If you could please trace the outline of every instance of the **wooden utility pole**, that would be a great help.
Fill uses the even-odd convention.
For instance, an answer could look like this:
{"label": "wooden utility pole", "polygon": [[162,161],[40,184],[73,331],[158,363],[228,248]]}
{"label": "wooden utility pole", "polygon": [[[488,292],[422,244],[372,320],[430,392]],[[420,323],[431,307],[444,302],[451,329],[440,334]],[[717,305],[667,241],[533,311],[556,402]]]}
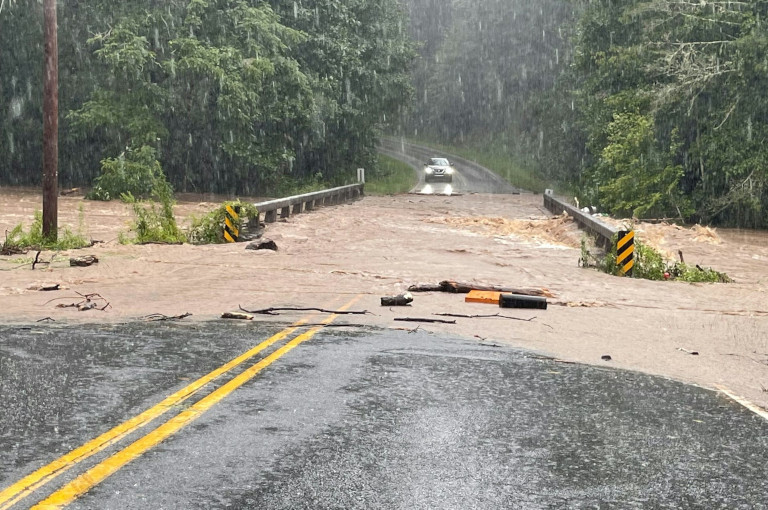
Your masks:
{"label": "wooden utility pole", "polygon": [[43,119],[43,236],[50,240],[56,240],[58,228],[57,224],[58,170],[58,57],[56,0],[44,0],[44,70],[43,74],[44,86]]}

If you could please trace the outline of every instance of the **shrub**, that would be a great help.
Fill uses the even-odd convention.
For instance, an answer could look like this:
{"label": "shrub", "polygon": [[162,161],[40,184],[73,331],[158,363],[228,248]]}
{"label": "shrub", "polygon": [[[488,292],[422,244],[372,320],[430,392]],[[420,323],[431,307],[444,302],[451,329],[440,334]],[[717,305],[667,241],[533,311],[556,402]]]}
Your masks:
{"label": "shrub", "polygon": [[173,211],[174,200],[169,188],[161,191],[155,190],[152,197],[157,201],[147,202],[136,201],[131,194],[123,194],[123,199],[128,202],[132,202],[135,219],[131,225],[131,229],[135,234],[135,238],[131,240],[121,234],[120,242],[124,244],[137,243],[137,244],[156,243],[174,244],[186,242],[187,238],[177,225]]}
{"label": "shrub", "polygon": [[109,158],[102,160],[102,174],[94,180],[94,186],[91,192],[86,197],[90,199],[107,201],[124,197],[134,197],[138,199],[149,199],[153,194],[162,195],[170,194],[172,190],[170,185],[167,181],[160,165],[156,158],[156,150],[150,146],[144,145],[137,149],[128,148],[116,158]]}
{"label": "shrub", "polygon": [[216,244],[225,242],[223,235],[223,229],[226,216],[226,206],[236,207],[240,207],[239,219],[235,225],[240,231],[246,222],[258,217],[258,210],[253,204],[247,203],[243,203],[239,201],[234,201],[226,202],[204,216],[197,218],[193,218],[189,232],[189,242],[196,244]]}
{"label": "shrub", "polygon": [[[682,262],[668,263],[661,254],[635,237],[635,262],[631,277],[652,280],[678,280],[690,282],[711,282],[728,283],[733,282],[727,274],[716,271],[710,268],[703,268],[697,265],[691,266]],[[617,239],[615,235],[611,242],[612,249],[601,257],[593,255],[587,246],[586,238],[582,238],[580,264],[586,267],[594,267],[603,272],[617,276],[621,273],[621,268],[616,262],[617,257],[616,246]]]}

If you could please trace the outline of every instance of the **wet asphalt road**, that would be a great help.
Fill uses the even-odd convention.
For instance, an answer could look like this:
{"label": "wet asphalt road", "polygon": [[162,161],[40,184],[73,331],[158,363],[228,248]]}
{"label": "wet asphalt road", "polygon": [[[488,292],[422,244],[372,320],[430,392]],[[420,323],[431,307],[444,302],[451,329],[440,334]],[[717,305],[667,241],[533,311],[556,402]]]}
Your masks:
{"label": "wet asphalt road", "polygon": [[[764,509],[768,487],[768,423],[714,392],[656,377],[604,368],[558,363],[526,352],[418,332],[328,328],[291,350],[187,426],[131,462],[68,507],[89,509],[232,508],[295,509],[299,508],[462,509],[657,508]],[[206,324],[143,324],[79,327],[0,328],[0,491],[40,467],[159,402],[163,398],[256,345],[284,326],[247,323],[218,322]],[[286,342],[287,338],[202,390],[190,400],[60,476],[12,508],[28,508],[77,475],[163,423]]]}
{"label": "wet asphalt road", "polygon": [[[522,192],[510,184],[503,178],[477,163],[452,154],[444,153],[431,148],[411,143],[402,139],[390,138],[385,137],[379,140],[377,149],[380,153],[398,160],[412,166],[419,177],[419,183],[410,191],[414,193],[435,194],[487,193],[491,194],[514,194]],[[449,159],[456,170],[451,184],[447,187],[442,183],[436,183],[427,187],[424,181],[423,169],[424,163],[432,157],[445,157]]]}

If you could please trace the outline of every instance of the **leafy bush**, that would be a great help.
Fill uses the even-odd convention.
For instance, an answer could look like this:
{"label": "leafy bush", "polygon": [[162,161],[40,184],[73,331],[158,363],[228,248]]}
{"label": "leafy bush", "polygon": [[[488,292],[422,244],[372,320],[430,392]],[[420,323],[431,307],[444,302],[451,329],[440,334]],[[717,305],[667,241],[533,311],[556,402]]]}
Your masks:
{"label": "leafy bush", "polygon": [[150,198],[153,194],[162,195],[170,194],[172,190],[166,179],[161,166],[156,157],[156,151],[152,146],[143,145],[138,149],[128,148],[116,158],[109,158],[102,160],[102,174],[94,180],[93,190],[87,195],[88,199],[108,201],[119,198],[134,197],[138,199]]}
{"label": "leafy bush", "polygon": [[[653,280],[679,280],[689,282],[711,282],[728,283],[733,282],[727,274],[716,271],[710,268],[703,268],[697,265],[691,266],[682,262],[668,263],[658,251],[640,241],[635,237],[635,262],[632,273],[633,278]],[[617,238],[615,235],[611,242],[612,249],[601,257],[595,256],[587,247],[586,238],[582,238],[580,264],[586,267],[594,267],[603,272],[617,276],[621,274],[621,267],[616,263],[617,255],[616,246]]]}
{"label": "leafy bush", "polygon": [[236,207],[240,208],[239,219],[235,225],[239,231],[246,222],[258,217],[258,210],[253,204],[247,203],[243,203],[239,201],[234,201],[226,202],[204,216],[197,218],[192,218],[192,223],[189,232],[189,241],[195,244],[217,244],[226,242],[223,236],[224,231],[223,229],[226,216],[226,206]]}
{"label": "leafy bush", "polygon": [[41,211],[35,211],[33,221],[28,232],[24,232],[22,223],[16,225],[10,232],[6,233],[6,238],[1,248],[2,253],[21,253],[31,250],[64,250],[75,249],[90,246],[91,242],[87,240],[83,234],[83,217],[81,208],[80,223],[76,234],[66,227],[59,229],[57,239],[53,240],[45,237],[42,232],[43,217]]}
{"label": "leafy bush", "polygon": [[165,243],[169,244],[182,243],[188,239],[177,225],[173,211],[174,201],[169,188],[153,192],[153,198],[158,202],[144,202],[136,201],[131,194],[123,194],[124,200],[132,202],[135,219],[130,228],[135,234],[135,238],[131,239],[121,235],[120,242],[124,244],[135,243],[139,244],[154,243]]}

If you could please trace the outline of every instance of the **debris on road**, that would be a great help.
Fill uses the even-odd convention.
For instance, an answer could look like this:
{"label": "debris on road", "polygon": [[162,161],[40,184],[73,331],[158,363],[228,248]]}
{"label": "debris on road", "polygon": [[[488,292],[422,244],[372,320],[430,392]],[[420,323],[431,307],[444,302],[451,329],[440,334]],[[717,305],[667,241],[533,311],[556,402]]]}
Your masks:
{"label": "debris on road", "polygon": [[472,302],[494,304],[498,305],[501,292],[495,291],[491,291],[471,290],[465,298],[465,302]]}
{"label": "debris on road", "polygon": [[50,264],[50,262],[46,262],[42,261],[39,260],[40,254],[42,253],[41,251],[37,251],[34,261],[32,263],[32,270],[34,270],[35,269],[37,264]]}
{"label": "debris on road", "polygon": [[381,306],[407,306],[413,301],[413,297],[410,292],[406,292],[395,296],[389,296],[381,297]]}
{"label": "debris on road", "polygon": [[515,308],[538,309],[547,310],[547,302],[546,298],[536,296],[502,293],[499,299],[499,306],[503,308]]}
{"label": "debris on road", "polygon": [[612,359],[613,358],[609,355],[602,355],[601,358],[604,361],[611,361]]}
{"label": "debris on road", "polygon": [[157,313],[151,314],[140,318],[148,322],[163,321],[174,321],[183,319],[192,315],[192,313],[186,313],[174,316],[168,316],[163,314]]}
{"label": "debris on road", "polygon": [[56,291],[60,290],[60,284],[52,284],[50,285],[45,285],[40,287],[38,291]]}
{"label": "debris on road", "polygon": [[350,314],[364,315],[371,313],[366,310],[360,311],[338,310],[331,310],[313,307],[273,307],[257,310],[248,310],[239,305],[240,310],[247,313],[252,314],[279,315],[278,311],[314,311],[339,315]]}
{"label": "debris on road", "polygon": [[684,348],[679,348],[676,350],[692,355],[696,356],[700,354],[699,353],[698,351],[691,351]]}
{"label": "debris on road", "polygon": [[[104,311],[112,305],[107,300],[97,293],[87,294],[83,294],[76,292],[77,295],[85,299],[79,302],[68,304],[58,304],[55,308],[76,308],[80,311],[86,311],[94,309]],[[48,302],[48,303],[57,299],[68,299],[65,297],[63,298],[57,298]]]}
{"label": "debris on road", "polygon": [[246,250],[267,250],[278,251],[278,247],[274,240],[265,238],[261,238],[248,244],[246,247]]}
{"label": "debris on road", "polygon": [[248,320],[253,320],[254,316],[249,314],[242,313],[236,312],[226,312],[221,315],[221,318],[225,319]]}
{"label": "debris on road", "polygon": [[444,280],[436,284],[418,284],[410,286],[408,290],[412,292],[442,292],[468,294],[471,290],[486,291],[493,291],[506,293],[553,298],[554,294],[548,289],[544,288],[520,288],[490,285],[468,282],[460,282],[448,280]]}
{"label": "debris on road", "polygon": [[395,318],[394,321],[418,322],[423,323],[431,323],[452,324],[456,324],[456,320],[446,320],[426,318],[414,318],[403,317],[399,318]]}
{"label": "debris on road", "polygon": [[477,315],[470,315],[447,313],[437,313],[433,315],[449,317],[466,318],[501,318],[515,320],[530,322],[536,319],[536,317],[532,317],[527,319],[509,316],[499,314]]}
{"label": "debris on road", "polygon": [[98,256],[90,255],[85,255],[87,256],[75,257],[70,258],[70,266],[86,267],[99,262]]}

